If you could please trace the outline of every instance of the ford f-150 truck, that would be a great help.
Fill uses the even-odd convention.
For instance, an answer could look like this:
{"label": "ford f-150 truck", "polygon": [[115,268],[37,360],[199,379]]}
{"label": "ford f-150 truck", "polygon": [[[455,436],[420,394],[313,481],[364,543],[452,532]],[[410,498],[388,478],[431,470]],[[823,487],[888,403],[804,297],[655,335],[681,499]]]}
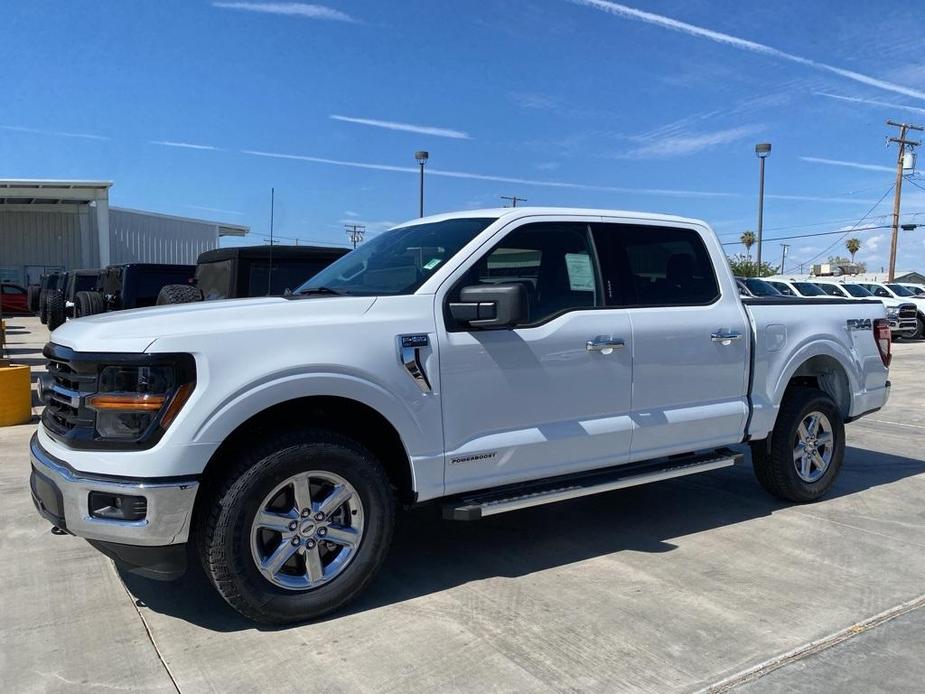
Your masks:
{"label": "ford f-150 truck", "polygon": [[45,350],[51,378],[42,385],[46,406],[31,446],[33,499],[40,513],[58,528],[88,540],[130,571],[173,579],[185,569],[187,545],[199,558],[215,589],[240,613],[259,622],[284,623],[314,618],[341,607],[367,586],[386,556],[398,507],[439,500],[447,519],[466,520],[730,466],[743,457],[729,446],[747,442],[758,482],[772,494],[797,503],[815,501],[831,487],[843,462],[846,423],[883,406],[889,394],[890,330],[880,301],[777,298],[741,299],[718,238],[703,221],[621,211],[519,207],[445,214],[416,220],[379,235],[317,274],[291,295],[140,309],[71,321],[54,332]]}

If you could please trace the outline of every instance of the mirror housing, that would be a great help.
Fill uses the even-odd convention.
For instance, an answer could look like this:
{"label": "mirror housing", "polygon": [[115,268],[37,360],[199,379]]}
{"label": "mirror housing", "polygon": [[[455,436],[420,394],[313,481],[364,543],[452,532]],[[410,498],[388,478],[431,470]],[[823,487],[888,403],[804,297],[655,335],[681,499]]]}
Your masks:
{"label": "mirror housing", "polygon": [[512,327],[525,320],[527,312],[527,294],[524,285],[519,283],[469,285],[460,290],[459,301],[449,303],[449,312],[456,321],[474,328],[487,329]]}

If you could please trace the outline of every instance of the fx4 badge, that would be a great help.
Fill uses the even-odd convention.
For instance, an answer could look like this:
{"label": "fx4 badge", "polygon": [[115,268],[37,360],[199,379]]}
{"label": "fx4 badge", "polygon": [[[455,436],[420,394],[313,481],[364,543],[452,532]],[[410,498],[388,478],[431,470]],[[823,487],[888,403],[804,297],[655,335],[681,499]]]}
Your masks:
{"label": "fx4 badge", "polygon": [[431,393],[432,389],[420,358],[420,349],[429,346],[429,336],[426,334],[398,335],[399,349],[399,358],[402,364],[413,380],[423,393]]}

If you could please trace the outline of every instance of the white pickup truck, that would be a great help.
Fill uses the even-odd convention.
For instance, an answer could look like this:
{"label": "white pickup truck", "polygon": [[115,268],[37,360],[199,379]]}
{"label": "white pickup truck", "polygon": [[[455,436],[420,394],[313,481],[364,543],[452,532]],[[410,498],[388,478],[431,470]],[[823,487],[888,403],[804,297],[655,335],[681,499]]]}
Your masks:
{"label": "white pickup truck", "polygon": [[55,331],[46,349],[51,379],[42,384],[46,407],[31,446],[33,499],[40,513],[63,531],[82,536],[130,571],[172,579],[185,569],[187,543],[224,599],[243,615],[268,624],[312,619],[342,606],[367,586],[386,556],[398,507],[439,500],[448,519],[466,520],[734,465],[743,456],[727,446],[748,442],[757,479],[772,494],[798,503],[819,499],[832,485],[843,461],[846,423],[883,406],[889,394],[890,330],[880,301],[741,299],[720,243],[706,223],[678,217],[606,210],[517,208],[462,212],[419,219],[383,233],[337,261],[287,297],[245,299],[141,309],[78,319]]}

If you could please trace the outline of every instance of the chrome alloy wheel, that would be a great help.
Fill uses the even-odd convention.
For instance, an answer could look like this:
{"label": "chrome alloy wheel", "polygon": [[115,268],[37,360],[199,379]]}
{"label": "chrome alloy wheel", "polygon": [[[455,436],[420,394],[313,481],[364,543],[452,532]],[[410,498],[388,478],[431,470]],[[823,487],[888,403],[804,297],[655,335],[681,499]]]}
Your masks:
{"label": "chrome alloy wheel", "polygon": [[363,535],[364,515],[362,503],[358,494],[351,484],[338,475],[325,471],[309,471],[292,476],[276,487],[262,500],[251,527],[250,540],[252,555],[259,572],[274,585],[289,590],[303,590],[317,587],[332,580],[342,572],[357,553]]}
{"label": "chrome alloy wheel", "polygon": [[793,454],[794,465],[801,480],[810,483],[818,481],[825,473],[831,463],[834,447],[834,440],[831,423],[825,414],[814,411],[807,414],[798,427]]}

